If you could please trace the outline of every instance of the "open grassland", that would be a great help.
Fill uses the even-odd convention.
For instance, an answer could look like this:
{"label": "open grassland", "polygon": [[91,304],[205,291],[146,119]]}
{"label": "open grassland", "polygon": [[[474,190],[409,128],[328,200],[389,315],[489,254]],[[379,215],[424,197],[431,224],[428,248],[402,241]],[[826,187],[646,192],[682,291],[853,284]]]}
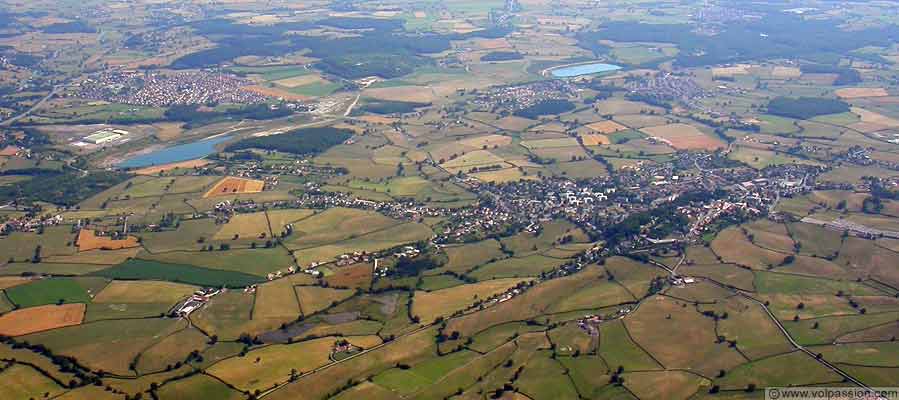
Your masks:
{"label": "open grassland", "polygon": [[722,378],[718,379],[714,382],[726,390],[743,390],[750,384],[754,384],[758,387],[820,384],[840,382],[841,378],[835,373],[820,364],[803,352],[796,351],[789,353],[767,358],[742,365],[730,371]]}
{"label": "open grassland", "polygon": [[624,374],[625,386],[639,398],[656,399],[688,399],[709,384],[707,380],[690,372],[682,371],[647,371],[645,372],[632,372]]}
{"label": "open grassland", "polygon": [[187,327],[164,337],[160,340],[141,352],[137,360],[136,369],[139,373],[144,374],[163,371],[167,369],[172,368],[179,362],[183,362],[192,351],[202,351],[206,349],[209,341],[208,337],[198,330],[192,327]]}
{"label": "open grassland", "polygon": [[541,272],[545,272],[553,269],[566,262],[566,259],[554,258],[536,254],[523,257],[512,257],[503,259],[483,265],[466,275],[478,280],[483,281],[489,279],[516,277],[533,277],[538,276]]}
{"label": "open grassland", "polygon": [[264,281],[261,277],[238,272],[217,270],[181,264],[171,264],[139,259],[133,259],[124,263],[99,271],[93,274],[114,279],[129,280],[162,280],[201,286],[218,287],[243,287]]}
{"label": "open grassland", "polygon": [[711,245],[712,250],[726,262],[747,266],[754,269],[764,269],[770,266],[780,265],[787,255],[781,253],[766,249],[761,248],[752,244],[744,234],[737,228],[730,227],[724,230],[719,233],[714,240]]}
{"label": "open grassland", "polygon": [[264,283],[258,286],[256,293],[256,298],[253,309],[253,319],[281,319],[285,321],[289,321],[296,318],[301,315],[300,306],[294,293],[294,289],[293,284],[290,279],[284,278]]}
{"label": "open grassland", "polygon": [[544,282],[507,301],[488,308],[482,311],[451,320],[446,328],[450,331],[457,330],[464,336],[470,336],[493,326],[509,322],[527,320],[543,313],[554,303],[559,299],[566,296],[582,287],[590,284],[590,280],[602,275],[601,270],[594,268],[590,268],[569,276]]}
{"label": "open grassland", "polygon": [[46,377],[36,370],[28,366],[15,364],[3,370],[0,374],[0,379],[3,383],[0,387],[0,397],[7,399],[30,399],[45,398],[63,393],[64,389],[52,380]]}
{"label": "open grassland", "polygon": [[899,319],[899,312],[889,312],[826,317],[796,321],[785,321],[784,326],[797,342],[804,345],[820,345],[833,343],[838,338],[847,334],[894,322]]}
{"label": "open grassland", "polygon": [[88,367],[123,375],[132,375],[128,367],[139,353],[163,337],[184,328],[188,323],[182,320],[168,319],[136,319],[117,321],[100,321],[28,335],[21,337],[30,343],[41,344],[50,349],[53,353],[74,357]]}
{"label": "open grassland", "polygon": [[255,212],[257,213],[239,214],[234,215],[226,224],[225,223],[213,237],[214,240],[252,239],[264,241],[270,238],[271,234],[268,219],[265,212]]}
{"label": "open grassland", "polygon": [[354,292],[348,289],[335,289],[312,286],[297,286],[295,290],[303,315],[310,315],[332,306],[333,303],[342,301],[352,296]]}
{"label": "open grassland", "polygon": [[413,298],[412,314],[418,316],[424,324],[430,322],[441,316],[446,317],[456,311],[463,310],[479,301],[484,301],[494,295],[501,293],[518,284],[522,280],[515,278],[499,279],[485,281],[474,284],[463,285],[445,289],[428,292],[418,290]]}
{"label": "open grassland", "polygon": [[113,281],[108,285],[98,294],[93,299],[93,303],[156,303],[173,304],[191,295],[199,287],[176,283],[160,281]]}
{"label": "open grassland", "polygon": [[335,389],[341,386],[349,379],[363,379],[393,366],[397,363],[413,364],[418,361],[432,356],[436,353],[433,338],[436,333],[436,329],[427,329],[411,335],[402,337],[383,347],[354,358],[352,362],[343,363],[323,370],[315,374],[300,378],[295,382],[272,394],[272,399],[318,399],[323,397],[328,393],[333,393]]}
{"label": "open grassland", "polygon": [[196,398],[212,398],[226,400],[239,400],[244,398],[243,394],[230,388],[221,382],[204,374],[199,374],[180,380],[178,380],[167,383],[159,389],[158,394],[159,398],[163,400],[185,399]]}
{"label": "open grassland", "polygon": [[266,389],[277,383],[286,382],[290,377],[291,370],[295,369],[299,373],[306,372],[329,362],[329,355],[331,350],[338,338],[332,337],[327,337],[298,343],[283,345],[271,345],[251,352],[245,357],[237,357],[228,359],[215,364],[208,369],[208,373],[242,390]]}
{"label": "open grassland", "polygon": [[715,327],[714,321],[693,310],[684,310],[680,302],[673,299],[657,296],[644,302],[641,307],[625,320],[625,324],[633,339],[663,365],[667,368],[689,368],[710,376],[722,369],[726,370],[742,363],[746,360],[736,351],[728,347],[726,343],[716,343]]}
{"label": "open grassland", "polygon": [[293,259],[287,250],[282,247],[276,247],[266,248],[260,243],[256,249],[233,249],[225,251],[180,251],[151,254],[144,252],[137,255],[142,259],[157,261],[163,263],[189,265],[216,270],[237,272],[262,277],[279,270],[285,273],[289,266],[293,264]]}
{"label": "open grassland", "polygon": [[21,285],[6,289],[6,294],[12,302],[22,308],[57,303],[61,301],[64,303],[86,303],[91,300],[84,286],[74,279],[68,278],[53,278],[51,279],[41,279],[25,285]]}
{"label": "open grassland", "polygon": [[80,324],[84,316],[85,304],[50,305],[31,307],[0,315],[0,335],[9,336],[19,336],[52,329]]}

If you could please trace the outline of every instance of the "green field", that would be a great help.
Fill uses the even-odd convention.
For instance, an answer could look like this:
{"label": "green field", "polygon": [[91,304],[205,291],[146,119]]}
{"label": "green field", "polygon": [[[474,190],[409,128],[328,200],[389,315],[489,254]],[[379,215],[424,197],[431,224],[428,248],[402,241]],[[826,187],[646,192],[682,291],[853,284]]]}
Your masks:
{"label": "green field", "polygon": [[154,279],[205,286],[216,287],[226,286],[238,288],[262,282],[264,278],[239,272],[215,270],[181,264],[170,264],[147,260],[133,259],[119,265],[94,273],[95,275],[124,280],[145,279]]}
{"label": "green field", "polygon": [[47,304],[62,303],[87,303],[91,301],[84,285],[73,279],[65,278],[59,278],[57,279],[44,279],[31,283],[14,287],[6,290],[7,295],[12,302],[21,308]]}

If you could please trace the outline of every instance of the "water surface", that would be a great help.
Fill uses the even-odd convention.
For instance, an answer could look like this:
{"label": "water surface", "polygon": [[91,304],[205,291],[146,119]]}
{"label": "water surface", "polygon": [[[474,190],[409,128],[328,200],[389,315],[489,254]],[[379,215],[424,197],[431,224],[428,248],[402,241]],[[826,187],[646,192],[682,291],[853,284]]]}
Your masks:
{"label": "water surface", "polygon": [[613,71],[623,68],[617,65],[602,63],[591,63],[589,64],[584,64],[560,68],[551,70],[551,74],[555,77],[560,78],[566,78]]}
{"label": "water surface", "polygon": [[121,168],[139,168],[172,163],[196,159],[207,156],[216,152],[215,146],[229,139],[229,135],[200,140],[193,142],[169,147],[145,154],[138,155],[127,159],[116,165]]}

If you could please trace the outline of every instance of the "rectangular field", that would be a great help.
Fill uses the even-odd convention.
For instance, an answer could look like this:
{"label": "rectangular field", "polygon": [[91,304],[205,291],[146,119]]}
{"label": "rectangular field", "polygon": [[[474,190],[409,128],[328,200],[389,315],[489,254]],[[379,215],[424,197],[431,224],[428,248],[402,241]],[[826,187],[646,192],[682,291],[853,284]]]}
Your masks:
{"label": "rectangular field", "polygon": [[203,197],[206,198],[217,196],[244,193],[257,193],[262,192],[264,185],[264,181],[233,177],[225,177],[209,190],[205,193]]}
{"label": "rectangular field", "polygon": [[33,307],[17,310],[0,316],[0,335],[9,336],[18,336],[68,326],[77,325],[82,322],[85,310],[85,304],[81,303],[76,304],[48,305]]}
{"label": "rectangular field", "polygon": [[724,147],[723,143],[718,139],[703,133],[694,126],[680,123],[644,128],[640,129],[647,135],[660,138],[668,142],[673,147],[677,149],[702,149],[711,150]]}

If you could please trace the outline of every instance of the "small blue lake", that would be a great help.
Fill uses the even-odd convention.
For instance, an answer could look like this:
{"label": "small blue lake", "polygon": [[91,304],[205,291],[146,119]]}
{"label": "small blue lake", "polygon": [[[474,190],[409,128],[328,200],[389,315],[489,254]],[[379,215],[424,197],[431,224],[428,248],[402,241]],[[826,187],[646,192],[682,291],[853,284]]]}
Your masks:
{"label": "small blue lake", "polygon": [[602,63],[593,63],[589,64],[584,64],[572,66],[551,70],[552,77],[563,78],[575,77],[577,76],[601,73],[618,70],[623,68],[617,65]]}
{"label": "small blue lake", "polygon": [[215,138],[207,139],[185,144],[173,146],[149,153],[139,155],[125,160],[117,165],[117,167],[124,168],[139,168],[197,159],[207,156],[216,152],[215,146],[229,139],[231,136],[221,136]]}

